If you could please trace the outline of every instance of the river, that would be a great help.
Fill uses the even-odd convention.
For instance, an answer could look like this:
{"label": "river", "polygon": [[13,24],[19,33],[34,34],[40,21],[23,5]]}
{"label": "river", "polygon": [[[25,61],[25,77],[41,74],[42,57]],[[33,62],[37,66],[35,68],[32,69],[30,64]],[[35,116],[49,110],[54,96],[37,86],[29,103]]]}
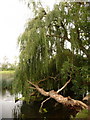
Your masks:
{"label": "river", "polygon": [[[1,93],[0,91],[0,109],[1,113],[0,111],[0,117],[3,118],[14,118],[14,113],[15,109],[16,109],[18,113],[17,114],[21,113],[20,112],[20,108],[22,104],[22,101],[19,101],[15,103],[15,95],[11,95],[9,91],[7,90],[5,90],[4,93]],[[18,109],[19,106],[19,111]]]}

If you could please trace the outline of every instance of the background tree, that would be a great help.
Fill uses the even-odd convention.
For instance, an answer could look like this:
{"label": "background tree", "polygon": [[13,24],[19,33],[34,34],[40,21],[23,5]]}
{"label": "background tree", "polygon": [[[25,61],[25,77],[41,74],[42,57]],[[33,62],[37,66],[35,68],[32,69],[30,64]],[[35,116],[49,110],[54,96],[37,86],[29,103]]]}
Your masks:
{"label": "background tree", "polygon": [[5,55],[3,58],[3,63],[1,65],[1,69],[3,70],[7,70],[8,68],[8,63],[9,65],[8,59]]}
{"label": "background tree", "polygon": [[[34,8],[34,11],[37,11],[33,19],[28,21],[27,25],[23,34],[19,37],[18,42],[20,49],[19,63],[16,72],[16,77],[15,81],[14,88],[16,92],[21,92],[26,99],[27,100],[31,99],[30,98],[30,93],[34,92],[36,90],[30,89],[28,82],[29,81],[30,81],[36,84],[38,84],[46,90],[50,90],[52,89],[57,90],[62,86],[66,83],[65,82],[70,78],[71,75],[72,80],[70,84],[67,87],[61,94],[65,95],[66,96],[70,95],[72,97],[82,98],[82,96],[87,93],[85,92],[88,90],[87,85],[89,77],[90,65],[89,67],[90,51],[90,36],[89,32],[90,32],[89,28],[90,24],[89,19],[90,21],[89,14],[90,16],[89,7],[89,3],[72,2],[60,3],[62,2],[59,3],[54,5],[54,9],[51,11],[47,11],[43,8],[41,4],[37,4],[39,5]],[[41,96],[36,92],[35,97],[36,96]],[[17,88],[18,85],[18,90]]]}
{"label": "background tree", "polygon": [[3,59],[2,63],[0,63],[0,67],[2,71],[9,70],[15,70],[18,62],[18,59],[15,55],[14,60],[13,64],[12,62],[11,64],[6,56],[4,56]]}

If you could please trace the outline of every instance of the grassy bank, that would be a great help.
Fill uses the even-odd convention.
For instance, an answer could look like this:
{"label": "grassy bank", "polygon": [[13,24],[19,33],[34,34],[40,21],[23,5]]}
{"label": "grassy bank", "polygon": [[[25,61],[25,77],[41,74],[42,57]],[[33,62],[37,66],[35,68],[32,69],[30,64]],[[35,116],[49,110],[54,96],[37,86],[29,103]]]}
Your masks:
{"label": "grassy bank", "polygon": [[0,74],[11,74],[15,72],[16,71],[13,70],[9,71],[0,71]]}
{"label": "grassy bank", "polygon": [[0,71],[0,80],[3,80],[1,81],[6,80],[7,81],[8,80],[9,81],[13,79],[14,77],[14,75],[15,71]]}

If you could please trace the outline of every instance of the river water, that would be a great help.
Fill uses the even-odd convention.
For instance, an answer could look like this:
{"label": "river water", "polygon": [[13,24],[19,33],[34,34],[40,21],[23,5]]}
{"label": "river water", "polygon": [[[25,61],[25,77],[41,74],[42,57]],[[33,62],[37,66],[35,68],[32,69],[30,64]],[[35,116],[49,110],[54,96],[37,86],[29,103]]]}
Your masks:
{"label": "river water", "polygon": [[11,95],[9,91],[7,90],[5,91],[3,92],[5,93],[1,93],[0,91],[0,117],[3,118],[14,118],[14,111],[16,107],[16,110],[19,106],[19,110],[17,110],[18,114],[20,113],[20,108],[22,104],[22,101],[17,101],[19,102],[15,103],[15,95]]}

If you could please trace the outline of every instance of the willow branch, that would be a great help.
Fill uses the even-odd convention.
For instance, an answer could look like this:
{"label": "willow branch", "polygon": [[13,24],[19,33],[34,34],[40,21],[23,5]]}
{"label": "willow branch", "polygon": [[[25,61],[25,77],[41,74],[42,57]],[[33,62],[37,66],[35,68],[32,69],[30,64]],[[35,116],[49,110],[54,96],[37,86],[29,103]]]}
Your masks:
{"label": "willow branch", "polygon": [[29,88],[33,89],[37,89],[34,87],[29,87]]}
{"label": "willow branch", "polygon": [[57,78],[58,74],[54,77],[52,76],[48,76],[48,77],[41,80],[36,84],[39,84],[44,81],[50,78],[54,80]]}
{"label": "willow branch", "polygon": [[30,96],[34,96],[36,92],[34,92],[30,94]]}

